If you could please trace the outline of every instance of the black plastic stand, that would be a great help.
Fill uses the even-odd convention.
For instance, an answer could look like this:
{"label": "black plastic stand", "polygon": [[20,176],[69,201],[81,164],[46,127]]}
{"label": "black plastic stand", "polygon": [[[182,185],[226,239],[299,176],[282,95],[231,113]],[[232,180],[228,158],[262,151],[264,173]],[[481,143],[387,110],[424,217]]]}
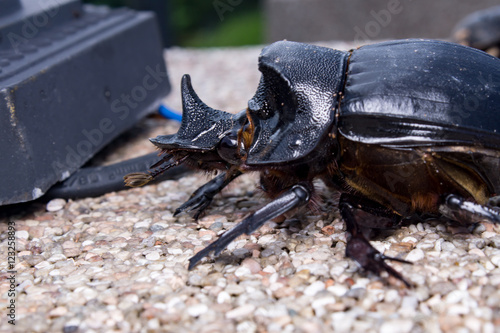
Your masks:
{"label": "black plastic stand", "polygon": [[161,42],[154,15],[148,12],[138,12],[126,9],[112,10],[106,7],[86,6],[75,0],[44,0],[38,1],[0,0],[0,157],[0,205],[29,201],[38,198],[57,182],[70,176],[104,146],[147,114],[158,107],[160,99],[169,93],[170,87],[164,61]]}

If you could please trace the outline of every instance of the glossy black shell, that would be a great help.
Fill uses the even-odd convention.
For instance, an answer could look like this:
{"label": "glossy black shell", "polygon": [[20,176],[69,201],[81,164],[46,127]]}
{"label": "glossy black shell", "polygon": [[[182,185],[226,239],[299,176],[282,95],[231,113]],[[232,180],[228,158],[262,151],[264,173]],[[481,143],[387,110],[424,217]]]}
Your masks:
{"label": "glossy black shell", "polygon": [[338,129],[341,134],[353,141],[397,147],[428,146],[456,144],[500,149],[500,60],[485,53],[471,48],[446,42],[419,40],[403,40],[376,44],[362,47],[352,52],[348,69],[344,97],[341,102]]}

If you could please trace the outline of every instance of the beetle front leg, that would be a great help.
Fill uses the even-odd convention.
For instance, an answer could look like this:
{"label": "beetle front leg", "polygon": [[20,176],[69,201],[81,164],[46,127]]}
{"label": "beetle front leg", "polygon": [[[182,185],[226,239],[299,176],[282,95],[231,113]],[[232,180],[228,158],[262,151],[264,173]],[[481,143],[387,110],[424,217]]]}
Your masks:
{"label": "beetle front leg", "polygon": [[236,170],[236,171],[226,173],[226,172],[220,174],[210,181],[196,190],[191,196],[191,198],[175,210],[174,215],[175,216],[185,211],[186,212],[196,211],[193,217],[196,221],[203,211],[209,206],[213,199],[215,195],[222,191],[223,188],[236,178],[242,174],[240,171]]}
{"label": "beetle front leg", "polygon": [[[347,239],[346,252],[346,256],[356,261],[364,270],[372,272],[378,275],[384,271],[403,282],[408,287],[412,286],[404,277],[385,262],[385,260],[391,260],[411,264],[411,262],[392,257],[385,256],[374,248],[364,236],[360,229],[360,224],[355,216],[353,204],[350,203],[351,196],[343,194],[340,199],[339,205],[341,214],[346,224]],[[366,211],[371,214],[377,214],[380,218],[385,219],[393,220],[395,215],[389,216],[387,210],[382,208],[378,209],[376,204],[367,200]],[[365,209],[358,199],[355,208]]]}
{"label": "beetle front leg", "polygon": [[191,258],[188,269],[190,270],[204,257],[214,250],[216,256],[221,252],[236,238],[243,234],[250,235],[266,222],[308,202],[311,196],[312,188],[311,184],[297,184],[246,218],[235,227],[225,233],[217,240],[206,247]]}

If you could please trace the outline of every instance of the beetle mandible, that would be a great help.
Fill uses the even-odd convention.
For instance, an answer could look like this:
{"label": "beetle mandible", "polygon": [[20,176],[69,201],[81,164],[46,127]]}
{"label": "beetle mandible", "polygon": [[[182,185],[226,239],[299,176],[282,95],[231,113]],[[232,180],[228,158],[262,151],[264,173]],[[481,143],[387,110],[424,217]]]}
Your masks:
{"label": "beetle mandible", "polygon": [[252,233],[269,220],[309,203],[315,192],[312,180],[319,179],[342,192],[339,202],[340,213],[346,225],[347,239],[346,254],[366,270],[379,274],[384,271],[410,286],[400,273],[387,264],[386,260],[406,261],[383,255],[370,245],[362,232],[364,226],[376,228],[397,226],[403,218],[419,214],[443,215],[453,220],[468,224],[480,221],[500,222],[500,214],[491,204],[500,191],[500,60],[480,51],[465,46],[433,40],[399,40],[364,46],[347,52],[295,42],[281,41],[264,48],[259,59],[259,69],[262,75],[257,91],[245,110],[235,115],[210,108],[201,101],[192,88],[189,75],[182,78],[183,119],[179,131],[175,135],[159,136],[150,141],[161,150],[161,160],[146,173],[129,174],[125,177],[126,185],[140,187],[167,169],[182,163],[197,170],[208,171],[220,170],[220,174],[198,189],[175,213],[193,212],[196,220],[219,192],[234,179],[245,173],[258,171],[262,190],[271,198],[269,202],[190,259],[189,270],[212,251],[217,255],[238,236]]}

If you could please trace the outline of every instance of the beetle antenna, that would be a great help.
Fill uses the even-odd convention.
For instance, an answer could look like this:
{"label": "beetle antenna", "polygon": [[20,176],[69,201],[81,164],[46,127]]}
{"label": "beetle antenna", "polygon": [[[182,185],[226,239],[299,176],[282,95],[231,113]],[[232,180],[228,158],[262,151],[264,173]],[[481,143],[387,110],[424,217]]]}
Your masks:
{"label": "beetle antenna", "polygon": [[[139,187],[145,185],[167,170],[171,168],[179,165],[183,163],[186,159],[188,155],[174,161],[171,161],[171,155],[167,155],[163,159],[152,165],[153,170],[149,170],[147,173],[143,172],[139,172],[127,174],[124,178],[125,185],[131,187]],[[170,163],[165,164],[165,163],[170,161]]]}

